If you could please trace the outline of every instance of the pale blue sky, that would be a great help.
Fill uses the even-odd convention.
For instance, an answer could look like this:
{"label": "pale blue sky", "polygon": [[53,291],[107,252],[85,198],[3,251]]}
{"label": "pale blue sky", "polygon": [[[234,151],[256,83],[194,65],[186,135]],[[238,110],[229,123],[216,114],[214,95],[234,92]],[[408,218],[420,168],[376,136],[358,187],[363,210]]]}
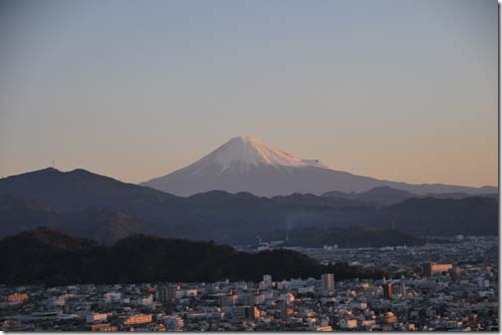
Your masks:
{"label": "pale blue sky", "polygon": [[339,169],[380,178],[418,183],[435,182],[478,186],[497,183],[497,28],[497,2],[493,0],[301,0],[121,1],[99,0],[73,1],[22,1],[2,2],[0,11],[0,177],[46,167],[54,159],[58,168],[65,170],[81,167],[127,181],[139,182],[167,173],[194,161],[235,135],[252,135],[298,156],[318,159]]}

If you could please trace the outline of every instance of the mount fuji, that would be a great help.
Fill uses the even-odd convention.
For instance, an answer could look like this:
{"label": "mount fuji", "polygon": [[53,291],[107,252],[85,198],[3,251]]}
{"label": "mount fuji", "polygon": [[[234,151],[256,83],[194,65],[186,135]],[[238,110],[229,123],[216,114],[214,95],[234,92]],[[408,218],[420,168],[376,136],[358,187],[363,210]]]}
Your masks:
{"label": "mount fuji", "polygon": [[188,196],[198,193],[214,190],[221,190],[233,193],[242,192],[249,192],[259,196],[269,196],[285,195],[296,193],[310,193],[318,195],[331,191],[352,192],[364,192],[376,187],[385,186],[418,194],[461,192],[471,194],[495,193],[497,189],[493,187],[483,187],[479,188],[439,184],[423,184],[417,185],[377,179],[336,170],[330,166],[313,159],[304,159],[293,155],[267,144],[256,137],[246,136],[239,136],[232,139],[199,160],[183,168],[163,176],[153,179],[142,184],[162,191],[181,196]]}

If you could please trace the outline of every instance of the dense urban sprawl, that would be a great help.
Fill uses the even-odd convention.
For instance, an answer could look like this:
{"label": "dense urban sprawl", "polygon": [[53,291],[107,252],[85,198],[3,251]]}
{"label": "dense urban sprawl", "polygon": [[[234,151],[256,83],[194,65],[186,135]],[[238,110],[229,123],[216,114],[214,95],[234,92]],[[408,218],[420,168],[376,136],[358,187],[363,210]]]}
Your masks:
{"label": "dense urban sprawl", "polygon": [[336,274],[325,274],[318,278],[302,278],[278,281],[265,273],[259,283],[222,281],[213,283],[158,283],[45,287],[41,286],[1,287],[0,316],[1,330],[28,330],[161,331],[278,330],[309,330],[313,331],[356,330],[498,330],[498,238],[458,236],[442,240],[437,238],[423,246],[350,249],[343,249],[331,246],[320,249],[296,249],[324,263],[345,262],[370,269],[379,268],[390,274],[389,278],[337,280]]}

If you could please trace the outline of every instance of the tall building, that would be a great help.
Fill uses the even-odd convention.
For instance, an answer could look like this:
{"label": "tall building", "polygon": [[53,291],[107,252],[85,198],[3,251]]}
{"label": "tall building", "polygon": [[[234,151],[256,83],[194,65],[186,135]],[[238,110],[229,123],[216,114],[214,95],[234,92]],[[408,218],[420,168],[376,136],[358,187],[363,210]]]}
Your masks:
{"label": "tall building", "polygon": [[425,277],[431,277],[432,275],[432,263],[424,263],[422,266],[422,275]]}
{"label": "tall building", "polygon": [[462,270],[459,266],[455,266],[449,271],[451,279],[456,282],[460,280],[462,276]]}
{"label": "tall building", "polygon": [[158,291],[159,296],[159,300],[162,302],[169,302],[175,300],[177,296],[177,292],[179,291],[179,286],[177,285],[171,284],[169,285],[160,287]]}
{"label": "tall building", "polygon": [[383,287],[383,294],[386,299],[392,299],[393,289],[392,283],[388,282],[389,283],[385,283],[382,287]]}
{"label": "tall building", "polygon": [[324,274],[321,276],[322,292],[325,294],[330,294],[334,292],[335,290],[335,284],[334,275],[331,273],[326,273],[328,274]]}

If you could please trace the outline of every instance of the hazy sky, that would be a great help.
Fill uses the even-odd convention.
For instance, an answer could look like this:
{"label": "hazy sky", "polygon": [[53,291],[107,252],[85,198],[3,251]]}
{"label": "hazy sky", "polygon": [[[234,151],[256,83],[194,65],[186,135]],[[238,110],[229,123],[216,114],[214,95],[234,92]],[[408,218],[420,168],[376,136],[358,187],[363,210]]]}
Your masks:
{"label": "hazy sky", "polygon": [[47,167],[55,159],[57,168],[67,170],[81,167],[126,181],[139,182],[168,173],[194,161],[236,135],[254,135],[273,145],[304,158],[316,158],[341,170],[380,178],[417,183],[434,182],[477,186],[497,183],[498,153],[497,96],[497,2],[493,0],[286,0],[264,0],[54,1],[22,1],[3,2],[0,6],[0,177]]}

